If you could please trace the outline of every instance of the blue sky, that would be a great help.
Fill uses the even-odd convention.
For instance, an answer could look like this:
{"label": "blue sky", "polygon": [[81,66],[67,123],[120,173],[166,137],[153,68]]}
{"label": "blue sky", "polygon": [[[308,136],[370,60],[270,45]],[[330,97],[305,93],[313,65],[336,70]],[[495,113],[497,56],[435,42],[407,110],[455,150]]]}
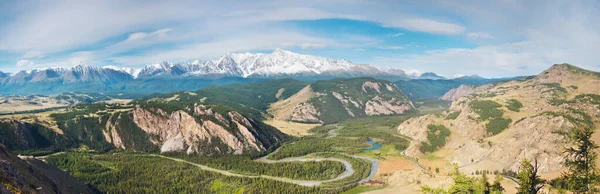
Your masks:
{"label": "blue sky", "polygon": [[553,64],[566,62],[593,70],[600,70],[600,56],[597,48],[600,44],[599,3],[595,1],[405,1],[398,0],[374,1],[353,0],[303,1],[130,1],[126,0],[82,1],[53,1],[9,0],[0,2],[0,71],[13,72],[23,69],[47,67],[69,67],[79,64],[104,66],[109,65],[138,68],[163,61],[188,62],[198,59],[211,60],[229,52],[270,52],[276,48],[326,57],[347,59],[357,63],[371,64],[375,66],[435,72],[447,76],[458,74],[476,74],[488,77],[499,77],[536,74]]}

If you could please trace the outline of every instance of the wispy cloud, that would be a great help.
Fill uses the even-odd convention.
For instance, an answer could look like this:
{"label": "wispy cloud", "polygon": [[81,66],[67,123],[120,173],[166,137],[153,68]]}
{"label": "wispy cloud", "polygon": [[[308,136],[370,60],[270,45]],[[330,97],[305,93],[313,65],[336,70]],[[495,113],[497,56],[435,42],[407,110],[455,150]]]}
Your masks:
{"label": "wispy cloud", "polygon": [[35,63],[29,60],[19,60],[16,64],[17,67],[26,68],[30,67],[35,65]]}
{"label": "wispy cloud", "polygon": [[418,19],[404,19],[392,21],[383,24],[392,27],[405,28],[409,30],[439,34],[459,34],[464,32],[465,28],[460,25],[452,23],[442,22],[426,19],[416,18]]}
{"label": "wispy cloud", "polygon": [[26,53],[21,57],[26,59],[37,58],[41,58],[45,57],[45,53],[38,51],[30,51]]}
{"label": "wispy cloud", "polygon": [[[446,75],[475,73],[485,75],[532,74],[553,63],[568,62],[598,70],[600,66],[597,45],[600,45],[600,24],[594,19],[600,17],[600,7],[598,2],[519,1],[478,1],[467,4],[449,1],[435,2],[355,1],[335,0],[327,1],[305,0],[291,0],[282,2],[262,1],[209,1],[177,0],[173,2],[151,0],[141,4],[132,0],[48,1],[33,0],[2,2],[0,8],[0,61],[0,69],[53,66],[69,66],[79,63],[92,63],[100,65],[120,65],[133,66],[164,61],[188,61],[194,59],[212,59],[228,52],[248,52],[281,48],[319,54],[323,50],[324,55],[334,53],[336,58],[362,57],[360,62],[439,72]],[[372,29],[353,28],[349,26],[312,26],[300,27],[289,23],[300,20],[308,23],[332,19],[340,19],[369,23]]]}
{"label": "wispy cloud", "polygon": [[399,50],[405,48],[401,46],[381,46],[383,47],[378,47],[379,49],[392,50]]}
{"label": "wispy cloud", "polygon": [[145,64],[158,63],[168,59],[174,61],[189,61],[195,59],[213,59],[229,52],[245,52],[255,50],[267,50],[279,48],[300,48],[304,49],[315,48],[321,48],[328,44],[334,44],[331,40],[308,36],[294,32],[282,30],[276,30],[268,33],[264,32],[260,32],[250,33],[240,37],[226,39],[199,43],[165,49],[155,50],[135,55],[115,57],[111,60],[124,64]]}
{"label": "wispy cloud", "polygon": [[492,39],[495,38],[491,35],[485,32],[472,32],[467,34],[467,37],[471,39]]}

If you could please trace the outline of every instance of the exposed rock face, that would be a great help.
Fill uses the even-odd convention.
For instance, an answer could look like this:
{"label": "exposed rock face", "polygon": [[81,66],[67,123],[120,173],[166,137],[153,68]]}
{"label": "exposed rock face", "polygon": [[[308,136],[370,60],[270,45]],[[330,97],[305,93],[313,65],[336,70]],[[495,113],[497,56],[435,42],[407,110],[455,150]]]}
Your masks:
{"label": "exposed rock face", "polygon": [[275,118],[280,120],[301,121],[307,121],[317,123],[321,122],[318,117],[320,114],[312,104],[306,102],[318,94],[313,92],[311,86],[307,86],[295,94],[286,99],[273,103],[269,108],[268,112],[272,114]]}
{"label": "exposed rock face", "polygon": [[[229,112],[228,118],[201,105],[194,107],[194,115],[193,116],[182,110],[175,111],[169,114],[161,110],[150,111],[139,107],[133,110],[134,123],[147,133],[158,137],[158,142],[154,142],[160,146],[161,152],[174,152],[181,151],[185,149],[188,154],[195,153],[203,153],[207,151],[199,146],[202,143],[212,145],[217,145],[219,141],[227,146],[228,151],[218,147],[209,148],[221,153],[227,153],[240,154],[246,151],[253,151],[258,152],[265,151],[265,147],[255,138],[252,132],[257,133],[250,120],[235,112]],[[213,117],[217,121],[200,119],[194,116],[205,116]],[[228,130],[231,121],[234,123],[239,131],[234,131]]]}
{"label": "exposed rock face", "polygon": [[300,103],[293,108],[291,117],[288,119],[291,121],[301,122],[305,122],[322,123],[322,120],[318,118],[321,114],[312,104],[308,103]]}
{"label": "exposed rock face", "polygon": [[394,98],[392,98],[388,100],[386,100],[378,96],[375,96],[374,98],[366,102],[365,113],[370,116],[377,115],[382,115],[401,114],[413,108],[413,106],[412,102],[408,101],[408,103],[405,101],[400,101]]}
{"label": "exposed rock face", "polygon": [[494,84],[487,84],[480,86],[475,86],[463,84],[456,88],[452,89],[446,93],[440,98],[443,100],[454,101],[458,99],[459,98],[470,95],[475,93],[482,92],[489,89],[494,86],[492,85]]}
{"label": "exposed rock face", "polygon": [[[409,137],[414,140],[406,151],[407,155],[415,157],[423,156],[419,149],[420,142],[427,142],[427,125],[432,124],[440,124],[450,129],[451,134],[443,148],[433,154],[445,156],[449,163],[456,163],[463,169],[476,170],[500,170],[504,169],[517,171],[520,161],[524,158],[532,159],[538,157],[540,164],[540,171],[545,172],[556,172],[564,169],[564,148],[571,145],[568,135],[577,127],[585,127],[591,123],[595,129],[600,122],[600,108],[592,98],[582,98],[578,95],[600,94],[600,88],[595,85],[600,83],[600,78],[597,73],[584,70],[568,65],[556,65],[534,78],[527,80],[512,81],[493,85],[486,85],[475,88],[470,87],[464,85],[452,92],[447,93],[446,98],[455,100],[448,111],[440,115],[427,115],[405,121],[398,128],[399,133]],[[472,109],[470,104],[477,100],[493,101],[501,105],[497,108],[502,112],[503,119],[511,119],[508,127],[495,135],[487,131],[488,120],[484,120]],[[509,100],[518,100],[523,106],[518,112],[507,109]],[[460,112],[456,119],[446,119],[447,114]]]}
{"label": "exposed rock face", "polygon": [[366,93],[367,93],[367,89],[374,89],[378,93],[382,92],[380,90],[380,84],[376,82],[372,82],[369,81],[365,82],[364,82],[362,86],[362,91]]}
{"label": "exposed rock face", "polygon": [[[112,123],[112,119],[109,118],[106,124],[105,128],[106,129],[102,131],[106,141],[114,145],[115,147],[123,149],[126,149],[120,136],[118,132],[116,131],[118,130],[116,124],[117,123]],[[120,120],[121,116],[120,114],[117,119],[117,121]]]}

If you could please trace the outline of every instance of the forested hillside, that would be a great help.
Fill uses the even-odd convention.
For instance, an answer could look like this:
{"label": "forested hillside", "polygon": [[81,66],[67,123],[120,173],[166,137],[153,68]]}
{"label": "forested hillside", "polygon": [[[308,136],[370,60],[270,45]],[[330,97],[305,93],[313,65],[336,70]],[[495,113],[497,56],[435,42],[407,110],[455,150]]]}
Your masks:
{"label": "forested hillside", "polygon": [[392,83],[387,81],[370,78],[351,78],[349,79],[335,79],[315,82],[304,88],[294,95],[286,99],[273,104],[270,111],[277,119],[311,123],[332,123],[351,118],[379,115],[401,114],[405,113],[413,108],[412,103],[405,94]]}

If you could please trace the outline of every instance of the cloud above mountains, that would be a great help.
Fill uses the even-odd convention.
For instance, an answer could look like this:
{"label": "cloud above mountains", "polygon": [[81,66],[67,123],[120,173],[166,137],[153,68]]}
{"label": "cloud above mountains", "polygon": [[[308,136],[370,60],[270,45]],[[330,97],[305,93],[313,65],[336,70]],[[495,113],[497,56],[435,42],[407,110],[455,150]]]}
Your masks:
{"label": "cloud above mountains", "polygon": [[136,1],[120,0],[92,1],[54,1],[26,0],[26,1],[0,1],[0,70],[11,71],[25,67],[70,66],[77,62],[101,65],[114,65],[134,67],[165,61],[185,61],[214,58],[229,52],[265,52],[277,48],[289,49],[297,52],[336,58],[344,58],[357,62],[408,69],[439,72],[444,75],[465,74],[479,74],[490,77],[530,74],[534,73],[553,63],[568,62],[599,71],[599,57],[594,53],[599,42],[600,26],[595,20],[600,14],[599,2],[527,1],[481,1],[469,3],[429,1],[366,1],[360,0],[344,1],[340,0],[324,1],[194,1],[188,0],[166,1],[148,1],[142,4]]}

